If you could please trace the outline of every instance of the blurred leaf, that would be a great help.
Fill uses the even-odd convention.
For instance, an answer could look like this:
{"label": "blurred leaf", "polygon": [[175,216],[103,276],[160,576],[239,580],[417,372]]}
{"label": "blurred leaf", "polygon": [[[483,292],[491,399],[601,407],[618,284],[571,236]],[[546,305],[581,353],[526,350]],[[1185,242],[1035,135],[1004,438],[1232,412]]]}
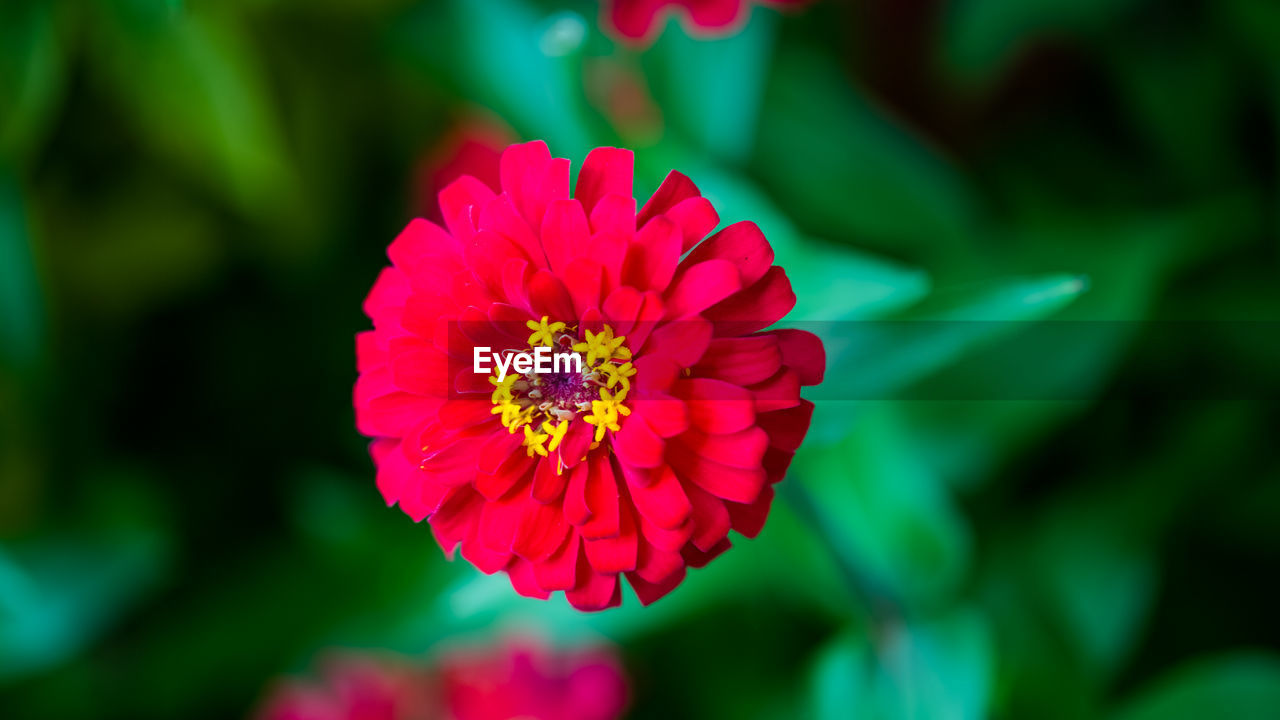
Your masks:
{"label": "blurred leaf", "polygon": [[281,129],[265,83],[263,72],[243,30],[208,4],[187,11],[157,0],[138,2],[115,0],[103,4],[94,58],[105,79],[139,124],[139,135],[194,176],[225,194],[237,208],[255,218],[293,218],[298,211],[295,180],[284,146]]}
{"label": "blurred leaf", "polygon": [[1008,710],[1011,717],[1064,718],[1095,717],[1114,680],[1122,676],[1133,651],[1142,646],[1162,578],[1169,568],[1160,561],[1161,544],[1169,542],[1169,526],[1189,510],[1199,515],[1206,512],[1197,495],[1219,496],[1215,477],[1231,470],[1224,456],[1238,453],[1231,443],[1245,447],[1259,442],[1247,405],[1227,403],[1210,412],[1197,413],[1195,420],[1135,457],[1099,476],[1097,464],[1083,464],[1080,475],[1071,474],[1068,490],[1045,500],[1040,511],[1019,503],[1022,513],[1006,517],[1004,531],[989,522],[979,543],[988,548],[980,590],[1002,643],[1002,659],[1007,660]]}
{"label": "blurred leaf", "polygon": [[884,321],[832,323],[830,329],[822,335],[826,346],[828,374],[816,397],[843,400],[886,399],[912,383],[955,362],[989,342],[1024,328],[1026,323],[1052,315],[1082,294],[1088,285],[1081,276],[1053,275],[1038,278],[1020,279],[937,292],[923,302]]}
{"label": "blurred leaf", "polygon": [[949,4],[947,20],[941,24],[945,34],[942,40],[943,55],[946,69],[963,82],[970,85],[989,84],[1005,69],[1019,51],[1024,50],[1043,35],[1057,38],[1098,32],[1108,28],[1137,4],[1137,0],[958,0]]}
{"label": "blurred leaf", "polygon": [[778,256],[774,261],[785,268],[797,296],[796,305],[783,324],[807,328],[805,321],[828,321],[833,318],[852,321],[882,317],[912,304],[926,296],[930,288],[929,278],[925,272],[842,247],[831,247],[813,241],[804,253],[795,253],[791,260]]}
{"label": "blurred leaf", "polygon": [[[1110,64],[1118,86],[1117,96],[1131,116],[1134,136],[1152,147],[1174,172],[1195,189],[1215,189],[1232,182],[1241,161],[1235,145],[1224,142],[1240,124],[1242,111],[1237,98],[1240,87],[1232,60],[1201,40],[1202,27],[1181,35],[1153,32],[1135,41],[1130,39],[1118,44]],[[1197,113],[1181,112],[1188,97],[1197,98]]]}
{"label": "blurred leaf", "polygon": [[7,534],[31,521],[31,510],[40,485],[41,449],[38,441],[43,419],[33,409],[43,407],[41,392],[44,388],[47,368],[43,358],[46,351],[44,305],[21,195],[10,177],[0,167],[0,533]]}
{"label": "blurred leaf", "polygon": [[654,87],[655,96],[668,122],[681,132],[699,149],[734,164],[746,162],[754,145],[756,128],[773,46],[777,16],[772,10],[754,8],[743,30],[724,39],[692,38],[673,23],[644,56]]}
{"label": "blurred leaf", "polygon": [[1196,720],[1213,717],[1229,717],[1235,720],[1270,720],[1280,715],[1280,660],[1273,655],[1241,654],[1205,659],[1164,676],[1112,716],[1116,720]]}
{"label": "blurred leaf", "polygon": [[963,179],[946,161],[879,108],[838,72],[836,63],[797,46],[780,47],[762,110],[754,168],[759,179],[810,233],[863,246],[872,245],[934,253],[962,263],[968,255],[957,251],[977,217],[976,200]]}
{"label": "blurred leaf", "polygon": [[40,294],[40,287],[26,225],[25,213],[21,196],[13,180],[0,168],[0,370],[30,370],[35,363],[43,344],[43,309]]}
{"label": "blurred leaf", "polygon": [[935,620],[917,624],[893,624],[877,629],[872,643],[865,635],[849,633],[837,639],[820,653],[811,680],[815,717],[819,720],[843,720],[850,718],[873,720],[975,720],[986,717],[992,683],[993,653],[985,622],[976,613],[959,611]]}
{"label": "blurred leaf", "polygon": [[106,627],[155,583],[164,561],[163,547],[157,535],[139,528],[114,532],[105,536],[48,538],[26,547],[0,547],[0,680],[36,672],[67,660],[97,638]]}
{"label": "blurred leaf", "polygon": [[[824,242],[801,235],[787,216],[750,180],[704,160],[691,160],[678,168],[692,179],[717,210],[723,227],[742,221],[754,222],[768,239],[775,253],[774,263],[785,269],[797,296],[796,306],[784,321],[787,326],[808,321],[857,320],[883,316],[911,305],[925,297],[930,287],[930,279],[924,271],[899,264],[843,245]],[[664,148],[637,154],[638,184],[649,184],[644,190],[650,190],[686,155],[695,155],[669,142]]]}
{"label": "blurred leaf", "polygon": [[139,313],[159,307],[167,300],[188,295],[208,285],[222,265],[228,250],[208,206],[194,202],[171,186],[155,182],[122,180],[96,197],[82,201],[75,214],[64,211],[75,200],[55,197],[41,210],[41,220],[53,247],[50,272],[67,288],[66,295],[88,312],[115,318],[136,318]]}
{"label": "blurred leaf", "polygon": [[1031,550],[1030,570],[1038,576],[1043,597],[1053,610],[1058,626],[1090,669],[1107,678],[1118,669],[1138,640],[1156,591],[1156,568],[1152,548],[1131,530],[1127,521],[1132,515],[1118,517],[1104,506],[1100,508],[1067,506],[1044,522]]}
{"label": "blurred leaf", "polygon": [[814,425],[819,426],[828,414],[849,414],[840,424],[853,427],[847,437],[835,444],[807,443],[797,455],[792,475],[811,499],[806,508],[817,531],[846,568],[861,593],[869,595],[872,603],[927,605],[943,600],[956,589],[967,568],[970,552],[969,531],[962,516],[954,508],[945,486],[931,473],[904,436],[897,411],[891,404],[820,403]]}
{"label": "blurred leaf", "polygon": [[[1036,271],[1066,266],[1088,275],[1089,290],[1047,322],[995,340],[958,359],[912,388],[912,397],[943,402],[912,402],[905,407],[915,434],[932,449],[923,456],[948,482],[968,486],[983,482],[1012,453],[1026,448],[1095,399],[1139,332],[1175,266],[1200,264],[1206,253],[1252,235],[1260,212],[1247,200],[1229,194],[1163,214],[1141,213],[1083,218],[1057,207],[1042,208],[1003,238],[994,232],[996,242],[1016,249],[1011,264]],[[966,388],[976,397],[1000,398],[1002,402],[945,402]]]}
{"label": "blurred leaf", "polygon": [[1269,0],[1225,0],[1214,4],[1210,7],[1225,22],[1236,37],[1243,42],[1248,49],[1257,54],[1263,65],[1272,75],[1273,81],[1280,81],[1280,7]]}
{"label": "blurred leaf", "polygon": [[[581,159],[595,144],[595,133],[585,101],[581,73],[581,39],[587,31],[584,19],[569,12],[549,17],[523,0],[453,0],[424,5],[400,27],[400,40],[408,52],[425,60],[438,75],[456,82],[455,90],[470,100],[494,110],[526,139],[544,139],[557,156]],[[578,29],[566,30],[566,23]]]}
{"label": "blurred leaf", "polygon": [[64,70],[63,52],[54,20],[54,4],[36,1],[15,0],[0,5],[0,160],[19,164],[38,149],[40,139],[50,128],[49,118],[63,89]]}

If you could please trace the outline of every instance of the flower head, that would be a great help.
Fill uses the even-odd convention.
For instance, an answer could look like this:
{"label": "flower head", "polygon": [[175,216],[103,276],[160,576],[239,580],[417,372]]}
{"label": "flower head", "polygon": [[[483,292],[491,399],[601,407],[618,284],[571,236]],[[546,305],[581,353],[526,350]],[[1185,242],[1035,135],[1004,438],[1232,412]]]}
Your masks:
{"label": "flower head", "polygon": [[[690,30],[704,35],[717,36],[730,34],[745,23],[752,0],[606,0],[603,9],[603,23],[624,39],[633,42],[646,43],[660,30],[668,14],[679,13],[686,19]],[[810,0],[754,0],[759,4],[787,7],[799,6]]]}
{"label": "flower head", "polygon": [[[699,568],[730,546],[729,529],[753,538],[765,522],[773,495],[809,425],[812,405],[799,397],[800,386],[820,383],[824,367],[823,345],[812,333],[765,329],[783,317],[796,302],[788,280],[759,229],[749,221],[731,225],[707,238],[720,219],[689,179],[673,171],[638,213],[632,194],[632,154],[616,148],[599,148],[588,154],[571,198],[568,161],[552,158],[543,142],[510,146],[501,157],[501,193],[465,175],[439,193],[446,228],[417,219],[389,246],[390,259],[364,303],[375,329],[357,335],[356,423],[371,438],[380,492],[416,520],[428,520],[441,546],[489,573],[505,570],[518,593],[542,599],[560,590],[577,609],[592,610],[618,605],[624,577],[645,605],[678,586],[690,566]],[[554,352],[566,365],[532,370],[518,356]],[[492,372],[474,372],[480,349],[491,352]]]}

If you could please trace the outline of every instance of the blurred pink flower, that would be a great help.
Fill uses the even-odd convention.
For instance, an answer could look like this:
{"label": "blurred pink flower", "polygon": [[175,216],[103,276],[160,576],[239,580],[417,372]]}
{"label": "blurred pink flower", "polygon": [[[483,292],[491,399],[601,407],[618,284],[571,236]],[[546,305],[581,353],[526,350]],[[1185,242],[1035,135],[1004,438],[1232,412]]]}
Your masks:
{"label": "blurred pink flower", "polygon": [[627,704],[627,683],[618,663],[611,653],[599,649],[566,653],[553,653],[533,644],[510,645],[501,653],[459,652],[445,658],[441,664],[441,692],[454,720],[506,720],[510,718],[527,718],[531,720],[612,720],[619,717]]}
{"label": "blurred pink flower", "polygon": [[603,24],[625,40],[644,45],[649,44],[661,29],[668,14],[679,13],[685,18],[687,27],[691,33],[706,36],[723,36],[735,33],[744,25],[749,14],[749,6],[752,2],[779,7],[797,7],[810,0],[606,0],[603,7]]}
{"label": "blurred pink flower", "polygon": [[434,720],[444,717],[427,673],[403,660],[382,656],[349,654],[334,655],[322,663],[318,681],[289,680],[279,683],[254,717],[258,720]]}
{"label": "blurred pink flower", "polygon": [[612,651],[601,648],[571,651],[554,650],[529,641],[488,648],[458,650],[447,653],[434,663],[416,664],[406,658],[348,652],[331,657],[322,663],[316,680],[288,680],[277,684],[254,716],[255,720],[507,720],[515,717],[530,720],[617,720],[629,702],[626,677]]}

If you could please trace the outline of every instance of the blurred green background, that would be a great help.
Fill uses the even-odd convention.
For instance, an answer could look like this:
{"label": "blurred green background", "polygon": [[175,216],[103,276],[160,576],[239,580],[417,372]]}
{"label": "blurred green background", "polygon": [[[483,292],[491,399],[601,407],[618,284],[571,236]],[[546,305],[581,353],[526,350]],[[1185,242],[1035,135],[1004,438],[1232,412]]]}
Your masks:
{"label": "blurred green background", "polygon": [[[3,0],[0,6],[0,713],[6,719],[243,717],[272,676],[302,668],[325,646],[382,647],[418,654],[446,640],[532,627],[563,641],[614,640],[634,681],[633,718],[1280,718],[1280,404],[1280,6],[1270,0],[821,0],[793,15],[757,8],[738,36],[694,41],[675,23],[646,51],[617,46],[598,28],[598,5],[584,0]],[[692,176],[728,222],[755,219],[774,244],[801,297],[793,320],[944,320],[908,343],[829,337],[828,381],[814,426],[761,537],[733,549],[655,605],[588,615],[515,596],[507,581],[443,559],[428,530],[382,504],[350,406],[354,333],[368,325],[359,309],[391,239],[425,204],[419,178],[478,115],[579,164],[589,147],[617,143],[637,150],[637,191],[649,192],[671,167]],[[1026,331],[1055,324],[1086,329],[1068,341],[1028,341]]]}

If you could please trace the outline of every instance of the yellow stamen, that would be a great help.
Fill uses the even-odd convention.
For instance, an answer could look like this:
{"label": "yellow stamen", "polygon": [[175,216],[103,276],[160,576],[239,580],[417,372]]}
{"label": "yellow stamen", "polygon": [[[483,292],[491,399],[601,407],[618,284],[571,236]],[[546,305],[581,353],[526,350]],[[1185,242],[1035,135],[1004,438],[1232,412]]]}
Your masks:
{"label": "yellow stamen", "polygon": [[569,425],[568,421],[562,421],[557,425],[553,426],[550,422],[544,421],[541,426],[543,431],[547,433],[550,439],[548,446],[548,451],[555,451],[562,441],[565,436]]}
{"label": "yellow stamen", "polygon": [[548,454],[547,448],[542,445],[548,438],[547,434],[535,431],[531,429],[532,425],[525,425],[523,429],[524,433],[524,442],[528,456],[532,457],[535,453],[545,458]]}
{"label": "yellow stamen", "polygon": [[548,323],[549,317],[544,315],[538,322],[530,320],[526,322],[526,326],[534,331],[529,337],[528,342],[531,347],[542,346],[551,347],[555,345],[555,333],[563,331],[567,325],[563,322]]}

